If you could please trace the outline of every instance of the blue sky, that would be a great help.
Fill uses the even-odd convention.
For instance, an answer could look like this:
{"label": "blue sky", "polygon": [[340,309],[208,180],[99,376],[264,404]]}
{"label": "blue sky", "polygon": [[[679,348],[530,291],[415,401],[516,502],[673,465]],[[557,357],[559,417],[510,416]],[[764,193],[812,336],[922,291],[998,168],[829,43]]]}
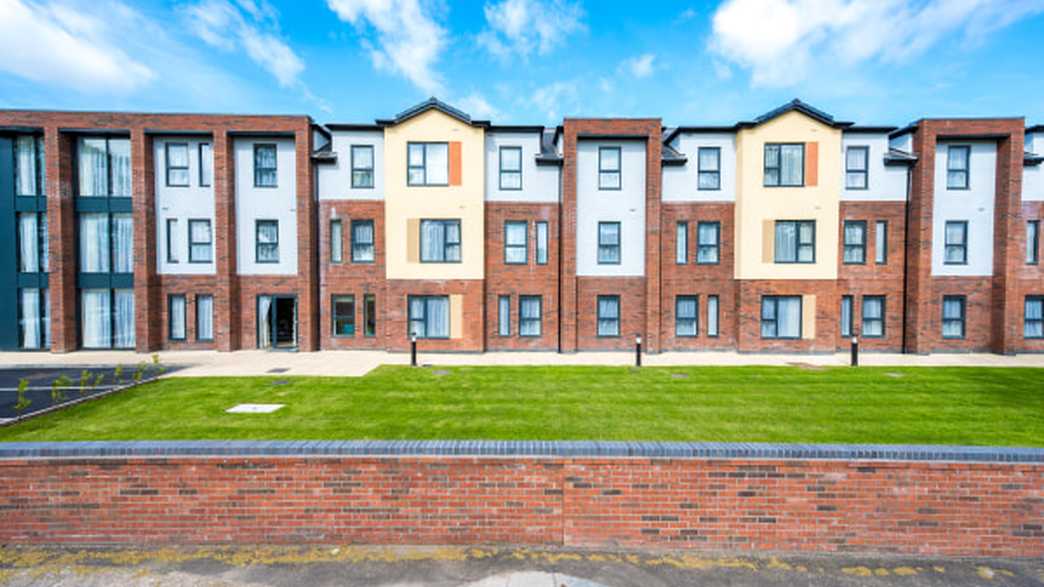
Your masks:
{"label": "blue sky", "polygon": [[659,116],[668,124],[724,124],[751,118],[796,96],[841,118],[863,124],[903,124],[923,116],[1026,116],[1028,123],[1044,123],[1044,70],[1038,57],[1044,50],[1044,0],[725,0],[720,2],[577,0],[302,0],[294,3],[263,0],[0,0],[0,108],[77,109],[193,112],[306,113],[321,122],[366,122],[391,115],[433,94],[479,117],[505,124],[555,124],[564,116]]}

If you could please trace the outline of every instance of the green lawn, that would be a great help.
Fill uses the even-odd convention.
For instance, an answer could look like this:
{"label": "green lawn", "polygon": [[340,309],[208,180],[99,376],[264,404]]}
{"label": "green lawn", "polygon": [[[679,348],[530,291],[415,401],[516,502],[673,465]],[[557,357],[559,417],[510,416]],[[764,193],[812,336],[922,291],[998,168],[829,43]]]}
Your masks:
{"label": "green lawn", "polygon": [[[274,377],[256,378],[172,378],[1,429],[0,441],[146,439],[533,439],[671,440],[958,444],[1044,447],[1044,368],[886,368],[710,367],[633,369],[622,367],[473,367],[422,369],[384,366],[361,378]],[[238,403],[284,403],[286,408],[269,415],[226,414],[224,410]]]}

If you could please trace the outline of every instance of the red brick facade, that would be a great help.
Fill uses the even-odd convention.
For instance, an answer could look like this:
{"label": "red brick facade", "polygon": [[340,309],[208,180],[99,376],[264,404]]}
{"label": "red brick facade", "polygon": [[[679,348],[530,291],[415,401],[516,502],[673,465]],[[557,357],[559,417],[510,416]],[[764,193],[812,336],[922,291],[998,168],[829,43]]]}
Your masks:
{"label": "red brick facade", "polygon": [[334,457],[326,458],[175,457],[151,459],[0,460],[0,543],[158,546],[174,544],[451,544],[502,543],[583,547],[653,547],[708,550],[876,552],[928,556],[1044,557],[1044,503],[1041,498],[1044,470],[1040,465],[860,461],[734,460],[615,458]]}

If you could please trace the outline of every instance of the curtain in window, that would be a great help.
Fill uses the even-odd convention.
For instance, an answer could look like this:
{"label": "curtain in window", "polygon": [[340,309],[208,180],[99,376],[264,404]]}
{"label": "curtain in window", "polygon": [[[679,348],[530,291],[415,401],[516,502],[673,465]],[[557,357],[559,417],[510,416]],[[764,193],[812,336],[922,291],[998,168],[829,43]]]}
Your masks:
{"label": "curtain in window", "polygon": [[271,347],[271,328],[273,321],[271,314],[272,298],[269,296],[259,296],[258,301],[258,315],[257,319],[258,325],[258,346],[263,349]]}
{"label": "curtain in window", "polygon": [[373,151],[372,147],[357,147],[352,150],[353,169],[364,169],[368,170],[373,168]]}
{"label": "curtain in window", "polygon": [[167,179],[170,185],[176,186],[189,184],[189,163],[188,144],[177,143],[179,144],[167,144],[166,154],[168,158],[167,165]]}
{"label": "curtain in window", "polygon": [[676,335],[681,336],[697,336],[697,299],[694,297],[679,297],[676,302]]}
{"label": "curtain in window", "polygon": [[48,219],[46,213],[39,213],[39,236],[40,246],[39,250],[40,260],[40,271],[45,272],[49,272],[49,244]]}
{"label": "curtain in window", "polygon": [[15,179],[16,195],[38,195],[42,193],[38,188],[37,183],[38,174],[37,165],[36,136],[25,135],[17,138],[15,144],[15,160],[16,172]]}
{"label": "curtain in window", "polygon": [[841,335],[846,337],[851,336],[852,316],[852,298],[847,296],[842,298],[841,303],[840,322],[841,320]]}
{"label": "curtain in window", "polygon": [[450,333],[449,314],[449,305],[448,298],[444,297],[435,297],[427,299],[426,318],[427,338],[448,338]]}
{"label": "curtain in window", "polygon": [[599,262],[605,262],[612,263],[620,261],[619,238],[619,229],[620,225],[611,223],[599,223]]}
{"label": "curtain in window", "polygon": [[955,222],[945,224],[945,258],[946,262],[955,263],[962,263],[965,259],[964,247],[965,241],[965,225]]}
{"label": "curtain in window", "polygon": [[1037,338],[1044,337],[1044,300],[1038,299],[1026,299],[1025,304],[1024,337],[1028,337]]}
{"label": "curtain in window", "polygon": [[109,248],[110,241],[109,236],[109,218],[107,214],[101,213],[81,213],[79,227],[80,261],[80,271],[86,273],[109,273],[109,263],[110,259]]}
{"label": "curtain in window", "polygon": [[459,222],[450,222],[445,225],[445,239],[448,244],[445,253],[445,261],[460,261],[461,257],[461,250],[460,243],[461,239],[460,226]]}
{"label": "curtain in window", "polygon": [[763,299],[761,310],[761,336],[768,338],[775,338],[777,335],[777,329],[776,318],[777,314],[775,300]]}
{"label": "curtain in window", "polygon": [[718,296],[714,295],[709,297],[707,301],[707,310],[708,314],[707,331],[708,336],[718,336],[718,321],[719,317],[718,300]]}
{"label": "curtain in window", "polygon": [[199,340],[209,340],[213,339],[213,297],[208,295],[197,296],[196,318],[197,328],[196,336]]}
{"label": "curtain in window", "polygon": [[610,171],[618,171],[620,168],[620,150],[613,148],[608,148],[604,149],[601,149],[599,153],[601,160],[601,170]]}
{"label": "curtain in window", "polygon": [[410,334],[422,338],[427,336],[425,318],[425,298],[421,297],[411,297],[409,300],[409,306]]}
{"label": "curtain in window", "polygon": [[711,149],[706,148],[698,150],[698,189],[718,189],[720,186],[720,179],[718,174],[720,163],[720,151],[716,149]]}
{"label": "curtain in window", "polygon": [[510,296],[498,296],[498,334],[501,336],[510,336]]}
{"label": "curtain in window", "polygon": [[798,246],[798,261],[803,262],[811,262],[814,258],[814,224],[811,222],[803,222],[798,225],[799,248]]}
{"label": "curtain in window", "polygon": [[201,143],[199,147],[200,183],[203,187],[212,185],[213,175],[213,153],[211,143]]}
{"label": "curtain in window", "polygon": [[422,185],[424,182],[424,154],[425,146],[422,144],[410,144],[408,147],[408,184],[413,185]]}
{"label": "curtain in window", "polygon": [[135,337],[134,292],[130,289],[119,289],[115,291],[115,335],[114,344],[116,348],[133,348],[135,344]]}
{"label": "curtain in window", "polygon": [[617,335],[619,328],[618,317],[619,313],[618,300],[614,298],[600,298],[598,301],[598,335]]}
{"label": "curtain in window", "polygon": [[764,184],[772,186],[779,185],[779,172],[778,168],[780,163],[779,152],[779,147],[776,145],[766,145],[764,149],[764,161],[765,173]]}
{"label": "curtain in window", "polygon": [[883,336],[883,300],[879,298],[863,297],[863,317],[862,334],[865,336]]}
{"label": "curtain in window", "polygon": [[867,150],[862,148],[848,148],[846,151],[846,170],[849,170],[846,174],[846,188],[865,188],[866,176],[864,172],[867,168]]}
{"label": "curtain in window", "polygon": [[777,303],[777,320],[778,336],[783,337],[796,337],[800,336],[801,321],[801,305],[800,298],[778,298]]}
{"label": "curtain in window", "polygon": [[341,220],[335,219],[330,221],[330,254],[331,262],[336,263],[342,262],[343,256],[343,226]]}
{"label": "curtain in window", "polygon": [[943,336],[950,337],[959,337],[963,335],[962,306],[961,300],[957,299],[944,299],[943,304]]}
{"label": "curtain in window", "polygon": [[358,261],[374,261],[374,226],[372,222],[359,222],[352,225],[353,235],[353,260]]}
{"label": "curtain in window", "polygon": [[882,264],[886,262],[887,254],[887,223],[884,221],[877,221],[875,224],[875,263]]}
{"label": "curtain in window", "polygon": [[112,218],[113,226],[113,245],[114,249],[113,262],[114,263],[113,272],[118,273],[129,273],[133,271],[133,223],[131,214],[113,214]]}
{"label": "curtain in window", "polygon": [[505,261],[509,263],[523,263],[526,261],[527,251],[526,241],[527,237],[527,223],[512,223],[505,224]]}
{"label": "curtain in window", "polygon": [[106,143],[105,139],[81,139],[78,148],[78,160],[79,196],[108,196],[108,172]]}
{"label": "curtain in window", "polygon": [[532,296],[523,296],[520,301],[520,336],[539,336],[541,333],[541,298]]}
{"label": "curtain in window", "polygon": [[51,309],[51,305],[48,288],[42,289],[43,307],[43,346],[49,348],[51,344],[51,327],[50,323]]}
{"label": "curtain in window", "polygon": [[799,145],[783,145],[780,150],[781,166],[781,183],[784,185],[801,185],[803,176],[803,147]]}
{"label": "curtain in window", "polygon": [[700,223],[698,226],[698,262],[703,263],[717,263],[719,260],[719,252],[718,247],[719,241],[718,224]]}
{"label": "curtain in window", "polygon": [[967,186],[967,175],[969,150],[961,147],[951,147],[948,150],[947,171],[948,169],[947,183],[948,187],[955,187],[959,188]]}
{"label": "curtain in window", "polygon": [[547,222],[537,222],[536,225],[537,232],[536,257],[537,264],[546,264],[548,261],[549,228]]}
{"label": "curtain in window", "polygon": [[21,338],[20,343],[22,349],[35,349],[41,347],[40,310],[40,290],[33,288],[20,289],[19,309]]}
{"label": "curtain in window", "polygon": [[111,346],[111,326],[110,291],[103,289],[91,289],[81,291],[81,317],[82,343],[85,348],[107,348]]}
{"label": "curtain in window", "polygon": [[18,216],[19,272],[37,272],[39,268],[38,248],[39,232],[36,213],[20,213]]}
{"label": "curtain in window", "polygon": [[112,195],[119,197],[130,197],[132,193],[131,176],[131,152],[130,141],[127,139],[113,139],[109,141],[109,151],[112,169]]}
{"label": "curtain in window", "polygon": [[170,297],[169,317],[170,325],[170,339],[185,339],[186,313],[186,299],[181,296]]}
{"label": "curtain in window", "polygon": [[787,222],[788,223],[776,223],[775,230],[775,259],[785,261],[797,259],[797,228],[795,224]]}
{"label": "curtain in window", "polygon": [[423,221],[421,231],[421,259],[425,261],[439,261],[444,260],[445,250],[446,229],[444,224],[440,222],[428,221]]}
{"label": "curtain in window", "polygon": [[212,238],[210,221],[197,221],[189,223],[191,232],[190,239],[192,241],[191,260],[196,261],[204,261],[208,262],[212,260],[211,249]]}
{"label": "curtain in window", "polygon": [[257,235],[258,243],[265,246],[257,247],[258,261],[278,262],[279,257],[278,246],[278,224],[275,222],[259,222],[257,225]]}
{"label": "curtain in window", "polygon": [[844,241],[845,245],[844,252],[844,262],[849,263],[860,263],[864,261],[864,249],[862,248],[865,243],[864,225],[852,222],[844,224]]}
{"label": "curtain in window", "polygon": [[448,183],[448,144],[428,144],[426,147],[426,183],[436,185]]}
{"label": "curtain in window", "polygon": [[685,223],[678,223],[676,226],[676,263],[687,263],[687,247],[688,225]]}

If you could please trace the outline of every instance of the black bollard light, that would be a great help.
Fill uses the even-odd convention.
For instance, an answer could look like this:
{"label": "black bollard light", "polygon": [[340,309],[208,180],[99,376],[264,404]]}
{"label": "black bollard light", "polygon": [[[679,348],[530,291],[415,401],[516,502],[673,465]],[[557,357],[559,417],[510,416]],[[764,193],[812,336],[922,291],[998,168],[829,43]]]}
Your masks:
{"label": "black bollard light", "polygon": [[417,367],[417,338],[416,333],[411,333],[411,367]]}
{"label": "black bollard light", "polygon": [[642,367],[641,358],[641,346],[642,342],[640,334],[636,334],[635,341],[635,367]]}
{"label": "black bollard light", "polygon": [[855,367],[858,366],[858,338],[854,336],[851,339],[851,366]]}

